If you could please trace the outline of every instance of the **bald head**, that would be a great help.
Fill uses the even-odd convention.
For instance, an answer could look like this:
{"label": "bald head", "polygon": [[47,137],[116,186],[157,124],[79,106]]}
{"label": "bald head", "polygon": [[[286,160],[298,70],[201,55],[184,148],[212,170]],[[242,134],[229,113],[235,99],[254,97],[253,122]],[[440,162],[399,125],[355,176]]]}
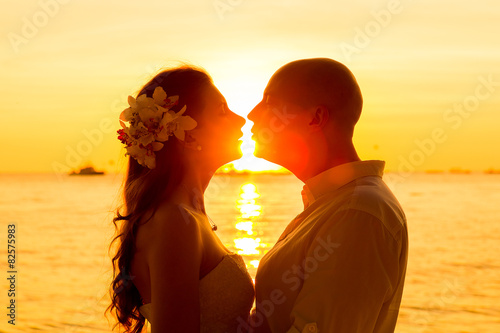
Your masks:
{"label": "bald head", "polygon": [[360,116],[363,102],[360,89],[354,76],[348,68],[339,62],[326,58],[313,58],[294,61],[283,66],[273,75],[266,89],[266,93],[270,95],[276,95],[288,102],[294,103],[306,108],[322,105],[327,107],[329,111],[331,120],[336,126],[347,130],[352,131]]}

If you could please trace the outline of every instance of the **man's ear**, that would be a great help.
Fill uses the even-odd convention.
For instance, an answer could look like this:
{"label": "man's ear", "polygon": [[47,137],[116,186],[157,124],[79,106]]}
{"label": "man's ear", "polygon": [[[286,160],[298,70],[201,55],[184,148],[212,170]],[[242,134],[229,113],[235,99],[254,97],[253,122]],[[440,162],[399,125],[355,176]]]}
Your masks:
{"label": "man's ear", "polygon": [[320,105],[313,108],[312,113],[312,118],[310,123],[308,124],[313,127],[315,128],[313,129],[320,129],[324,127],[328,121],[329,117],[329,111],[327,107],[323,105]]}

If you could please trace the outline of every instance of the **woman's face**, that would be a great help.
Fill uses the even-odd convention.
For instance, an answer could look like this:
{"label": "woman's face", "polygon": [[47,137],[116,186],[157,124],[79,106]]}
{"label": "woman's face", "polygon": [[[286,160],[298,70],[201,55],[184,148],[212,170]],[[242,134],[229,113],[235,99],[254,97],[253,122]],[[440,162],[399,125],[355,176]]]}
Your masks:
{"label": "woman's face", "polygon": [[210,164],[219,167],[227,163],[240,158],[243,155],[240,149],[242,133],[241,129],[245,122],[244,118],[234,113],[230,110],[224,97],[214,85],[210,84],[205,90],[205,107],[201,113],[194,117],[198,124],[196,128],[191,132],[197,143],[201,148],[200,153],[202,158]]}

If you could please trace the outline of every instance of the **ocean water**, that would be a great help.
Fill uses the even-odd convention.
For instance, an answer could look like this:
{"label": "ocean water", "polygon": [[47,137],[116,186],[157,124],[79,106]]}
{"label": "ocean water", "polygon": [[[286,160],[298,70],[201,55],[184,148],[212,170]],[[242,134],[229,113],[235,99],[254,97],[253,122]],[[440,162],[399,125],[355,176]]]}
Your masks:
{"label": "ocean water", "polygon": [[[113,320],[108,321],[103,314],[109,302],[107,290],[111,277],[110,257],[107,252],[114,231],[111,221],[115,209],[120,201],[121,175],[58,178],[54,175],[10,175],[2,174],[0,180],[0,266],[2,270],[0,301],[0,332],[110,332]],[[397,183],[388,182],[404,208],[408,219],[410,243],[409,261],[404,293],[396,331],[401,333],[426,332],[469,332],[500,333],[500,175],[470,174],[414,174]],[[289,221],[302,210],[300,192],[302,183],[290,175],[275,175],[224,176],[215,176],[206,192],[207,213],[218,226],[217,234],[228,248],[243,255],[251,275],[255,276],[259,260],[272,246]],[[7,260],[8,224],[15,224],[16,256],[16,326],[8,324],[9,287]]]}

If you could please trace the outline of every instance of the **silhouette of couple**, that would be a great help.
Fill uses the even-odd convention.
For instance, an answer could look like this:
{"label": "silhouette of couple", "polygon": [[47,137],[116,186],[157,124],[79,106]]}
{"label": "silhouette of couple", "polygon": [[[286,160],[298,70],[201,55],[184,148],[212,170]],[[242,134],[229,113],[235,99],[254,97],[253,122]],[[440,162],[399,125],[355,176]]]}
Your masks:
{"label": "silhouette of couple", "polygon": [[[305,209],[289,223],[273,247],[260,261],[254,285],[241,256],[230,252],[213,232],[217,225],[206,215],[203,194],[215,171],[221,166],[242,156],[239,146],[245,119],[233,113],[207,73],[193,67],[181,67],[163,71],[143,87],[136,98],[129,97],[129,106],[120,116],[119,138],[130,156],[124,187],[124,204],[114,219],[118,234],[114,241],[118,243],[113,261],[113,277],[109,310],[116,316],[118,326],[127,332],[141,332],[149,320],[152,332],[327,332],[343,333],[394,332],[404,285],[408,248],[407,223],[402,207],[382,180],[384,161],[361,161],[352,142],[354,129],[362,110],[362,94],[354,76],[346,66],[332,59],[318,58],[298,60],[284,65],[271,78],[264,91],[262,101],[248,114],[256,147],[255,155],[285,167],[305,184],[301,192]],[[283,193],[283,197],[300,194]]]}

